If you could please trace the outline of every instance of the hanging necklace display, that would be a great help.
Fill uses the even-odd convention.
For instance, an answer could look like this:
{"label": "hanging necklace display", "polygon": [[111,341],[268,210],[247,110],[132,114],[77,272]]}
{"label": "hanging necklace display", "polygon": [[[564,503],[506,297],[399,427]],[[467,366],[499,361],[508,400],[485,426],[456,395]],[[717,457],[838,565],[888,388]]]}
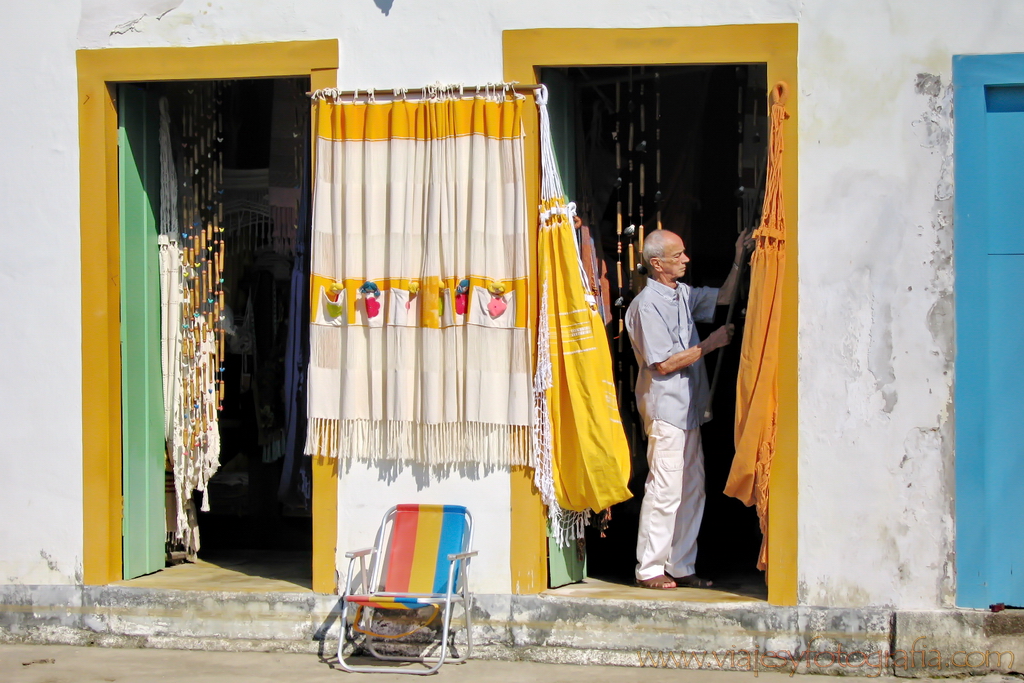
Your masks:
{"label": "hanging necklace display", "polygon": [[[622,222],[627,224],[623,231],[622,236],[627,245],[623,250],[626,260],[621,287],[623,291],[629,293],[628,300],[624,300],[624,308],[633,297],[634,255],[633,238],[636,230],[634,220],[634,161],[633,157],[634,141],[634,89],[632,67],[630,67],[626,109],[625,114],[628,118],[628,133],[626,139],[626,152],[625,156],[626,170],[623,186],[626,192],[625,211],[622,217]],[[635,364],[631,362],[629,356],[631,349],[623,343],[625,348],[620,351],[621,361],[628,370],[628,387],[635,387],[636,376]],[[627,437],[630,444],[635,442],[635,424],[630,420]],[[629,400],[632,413],[636,410],[634,395]],[[638,452],[634,448],[631,452]],[[627,334],[622,334],[623,339]]]}
{"label": "hanging necklace display", "polygon": [[661,129],[660,125],[661,119],[660,108],[661,100],[660,73],[656,72],[654,76],[655,88],[655,112],[654,116],[655,126],[655,148],[654,152],[655,160],[655,188],[654,199],[656,211],[656,229],[662,229],[662,210],[661,201],[662,197],[661,186]]}
{"label": "hanging necklace display", "polygon": [[[181,184],[181,244],[184,255],[182,269],[183,296],[181,373],[184,379],[182,400],[183,457],[193,464],[194,470],[187,483],[202,492],[219,465],[220,447],[218,416],[224,397],[223,366],[225,335],[222,319],[224,308],[223,273],[224,257],[222,185],[223,181],[223,119],[219,108],[225,87],[222,82],[208,82],[188,87],[182,114],[182,140],[184,177]],[[204,496],[202,510],[209,510],[208,496]]]}
{"label": "hanging necklace display", "polygon": [[[207,484],[219,466],[220,448],[218,412],[224,397],[223,374],[224,332],[221,322],[224,307],[223,280],[224,245],[222,232],[223,210],[219,197],[222,180],[222,119],[218,109],[225,85],[215,82],[180,85],[174,98],[180,113],[176,144],[172,144],[169,98],[161,102],[160,142],[161,166],[161,304],[165,330],[165,399],[167,452],[173,474],[176,508],[174,538],[188,557],[194,558],[200,546],[193,496],[196,491],[206,492]],[[203,495],[202,510],[209,510],[209,496]]]}
{"label": "hanging necklace display", "polygon": [[617,176],[614,186],[616,194],[616,282],[615,286],[617,294],[614,305],[617,322],[616,327],[616,371],[615,375],[618,379],[616,388],[620,403],[620,411],[624,394],[622,385],[623,369],[624,305],[623,271],[622,262],[622,166],[621,143],[621,82],[615,81],[615,127],[613,133],[615,145],[615,165]]}
{"label": "hanging necklace display", "polygon": [[635,192],[635,161],[634,157],[635,139],[635,121],[634,117],[636,102],[634,95],[634,86],[631,67],[629,72],[630,80],[629,84],[627,113],[629,118],[627,146],[627,180],[625,184],[627,189],[627,208],[626,219],[629,224],[624,233],[627,240],[627,267],[628,279],[626,285],[634,295],[632,282],[635,265],[634,245],[633,241],[636,229],[634,196]]}
{"label": "hanging necklace display", "polygon": [[[638,194],[639,194],[637,223],[638,229],[638,248],[637,261],[632,264],[635,270],[639,265],[639,257],[642,253],[644,240],[645,165],[647,143],[646,138],[646,126],[645,85],[642,81],[639,88],[640,95],[639,102],[639,119],[640,141],[635,150],[638,155],[638,177]],[[641,286],[639,279],[634,288]],[[641,66],[641,76],[645,69]]]}

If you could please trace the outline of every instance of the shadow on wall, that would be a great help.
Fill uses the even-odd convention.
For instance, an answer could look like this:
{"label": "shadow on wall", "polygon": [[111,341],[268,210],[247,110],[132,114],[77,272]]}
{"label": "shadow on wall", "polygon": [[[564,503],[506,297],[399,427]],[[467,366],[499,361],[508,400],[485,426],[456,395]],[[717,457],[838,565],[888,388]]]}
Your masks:
{"label": "shadow on wall", "polygon": [[377,468],[378,480],[387,484],[395,483],[402,472],[408,469],[416,482],[417,490],[421,491],[432,485],[456,476],[461,480],[477,481],[489,476],[499,470],[509,472],[509,467],[491,464],[462,462],[433,465],[390,459],[378,460],[372,463],[354,463],[352,459],[345,459],[343,466],[345,474],[350,472],[354,464],[365,466],[367,470]]}
{"label": "shadow on wall", "polygon": [[393,5],[393,0],[373,0],[375,5],[380,9],[385,16],[388,16],[391,9]]}

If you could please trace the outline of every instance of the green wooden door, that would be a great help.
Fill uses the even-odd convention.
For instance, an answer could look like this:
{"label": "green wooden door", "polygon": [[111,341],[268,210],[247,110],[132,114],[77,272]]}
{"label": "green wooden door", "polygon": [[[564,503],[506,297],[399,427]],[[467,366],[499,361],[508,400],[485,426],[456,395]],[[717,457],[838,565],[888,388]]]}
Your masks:
{"label": "green wooden door", "polygon": [[160,318],[158,230],[160,173],[158,130],[159,117],[156,97],[135,86],[121,85],[118,92],[119,132],[120,264],[121,322],[123,551],[124,578],[132,578],[164,568],[165,515],[164,510],[164,441],[162,375],[160,363]]}

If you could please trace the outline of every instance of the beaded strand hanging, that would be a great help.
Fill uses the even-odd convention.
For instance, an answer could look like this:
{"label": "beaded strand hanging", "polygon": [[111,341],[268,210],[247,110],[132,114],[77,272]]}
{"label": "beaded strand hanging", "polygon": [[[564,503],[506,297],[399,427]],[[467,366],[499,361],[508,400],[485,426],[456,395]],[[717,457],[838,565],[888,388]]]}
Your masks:
{"label": "beaded strand hanging", "polygon": [[[182,157],[180,244],[182,252],[182,339],[181,368],[184,381],[181,404],[184,409],[181,427],[184,431],[182,442],[187,459],[198,466],[191,484],[201,492],[219,465],[220,446],[218,416],[224,397],[223,363],[225,342],[223,272],[225,248],[223,229],[223,118],[220,106],[226,85],[222,82],[207,82],[190,86],[182,113]],[[209,510],[208,496],[204,496],[202,510]]]}

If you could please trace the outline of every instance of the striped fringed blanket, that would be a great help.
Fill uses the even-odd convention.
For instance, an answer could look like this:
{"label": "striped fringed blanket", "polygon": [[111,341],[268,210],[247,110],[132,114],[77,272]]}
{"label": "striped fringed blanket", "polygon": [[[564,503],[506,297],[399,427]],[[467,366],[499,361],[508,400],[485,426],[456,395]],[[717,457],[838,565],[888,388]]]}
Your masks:
{"label": "striped fringed blanket", "polygon": [[531,356],[528,317],[528,246],[523,163],[522,98],[500,89],[486,96],[460,97],[455,89],[439,88],[420,101],[337,101],[333,93],[317,93],[317,133],[312,255],[308,454],[368,461],[395,460],[434,464],[465,463],[504,466],[528,463],[531,413]]}

